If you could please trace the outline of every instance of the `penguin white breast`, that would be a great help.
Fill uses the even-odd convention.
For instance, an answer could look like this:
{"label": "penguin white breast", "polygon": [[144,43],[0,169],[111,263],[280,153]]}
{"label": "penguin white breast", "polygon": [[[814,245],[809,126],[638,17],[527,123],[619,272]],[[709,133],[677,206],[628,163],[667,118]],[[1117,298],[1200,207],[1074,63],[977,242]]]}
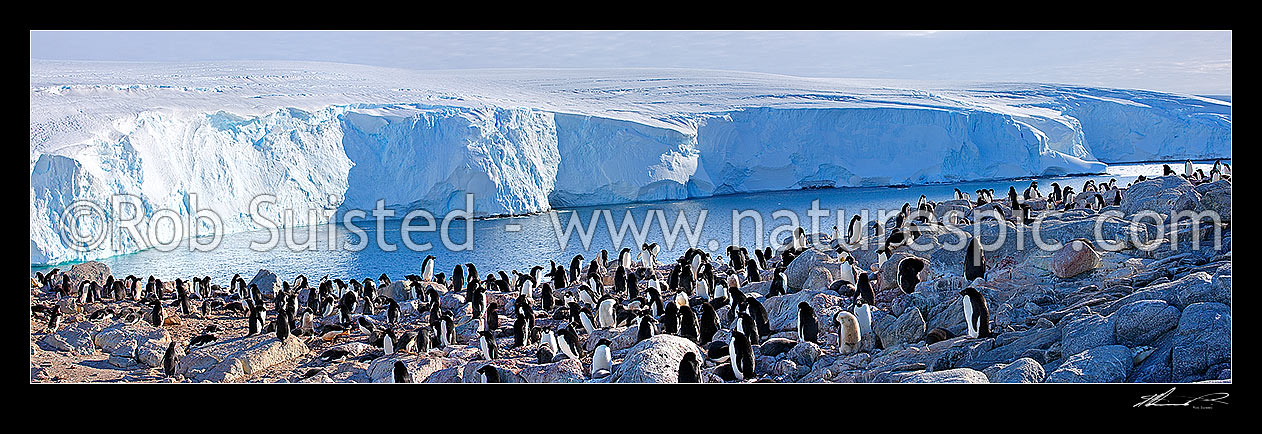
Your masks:
{"label": "penguin white breast", "polygon": [[976,338],[979,334],[978,328],[974,321],[973,308],[970,297],[966,295],[960,297],[963,307],[965,319],[968,329],[968,333],[971,338]]}

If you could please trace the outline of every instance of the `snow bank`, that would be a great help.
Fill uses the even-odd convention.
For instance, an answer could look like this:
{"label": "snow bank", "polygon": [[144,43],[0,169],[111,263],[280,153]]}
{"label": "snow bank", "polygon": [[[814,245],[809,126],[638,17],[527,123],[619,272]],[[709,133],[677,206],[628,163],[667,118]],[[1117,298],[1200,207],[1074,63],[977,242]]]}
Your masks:
{"label": "snow bank", "polygon": [[[1154,92],[1030,84],[970,84],[814,79],[720,71],[658,70],[511,70],[422,72],[320,63],[147,64],[31,61],[31,262],[35,264],[94,259],[137,250],[137,243],[124,233],[112,244],[77,252],[59,228],[60,218],[76,199],[107,205],[109,196],[121,193],[137,196],[146,219],[162,208],[186,217],[194,206],[218,213],[228,233],[259,228],[248,209],[257,194],[276,196],[255,215],[292,226],[317,223],[330,214],[373,208],[378,200],[398,212],[422,207],[437,216],[463,206],[463,192],[474,192],[477,215],[523,214],[558,207],[607,204],[810,187],[909,184],[1104,171],[1105,163],[1166,159],[1231,157],[1231,103],[1207,98]],[[107,208],[99,227],[123,219]],[[158,224],[159,239],[178,235]]]}

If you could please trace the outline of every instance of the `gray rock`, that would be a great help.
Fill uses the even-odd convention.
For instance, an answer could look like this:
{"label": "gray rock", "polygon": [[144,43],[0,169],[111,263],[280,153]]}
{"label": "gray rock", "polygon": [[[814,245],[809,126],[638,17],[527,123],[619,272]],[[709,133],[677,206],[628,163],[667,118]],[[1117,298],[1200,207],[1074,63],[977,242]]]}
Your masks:
{"label": "gray rock", "polygon": [[967,368],[957,368],[940,371],[914,373],[899,381],[902,383],[988,383],[990,382],[986,375],[979,371]]}
{"label": "gray rock", "polygon": [[831,263],[831,267],[836,267],[840,265],[826,253],[812,248],[805,251],[791,262],[786,268],[784,273],[787,280],[786,285],[790,288],[796,290],[802,289],[810,276],[812,270],[819,267],[829,268]]}
{"label": "gray rock", "polygon": [[282,289],[282,280],[274,273],[265,269],[260,269],[258,273],[247,283],[247,287],[250,285],[256,285],[264,296],[270,298],[276,293]]}
{"label": "gray rock", "polygon": [[84,356],[94,354],[96,350],[94,339],[95,334],[103,329],[103,325],[88,321],[80,321],[69,325],[62,325],[56,333],[47,334],[42,340],[45,344],[62,351],[66,351],[76,355]]}
{"label": "gray rock", "polygon": [[516,360],[506,359],[498,359],[491,361],[479,361],[465,364],[461,369],[463,370],[462,381],[465,383],[476,383],[481,381],[481,377],[476,371],[487,365],[492,365],[499,371],[500,383],[526,383],[526,380],[519,373],[525,364]]}
{"label": "gray rock", "polygon": [[1062,335],[1062,353],[1067,354],[1077,354],[1088,349],[1106,345],[1114,344],[1114,327],[1108,318],[1093,313],[1085,315],[1080,314],[1067,316],[1061,323]]}
{"label": "gray rock", "polygon": [[1224,180],[1202,184],[1195,187],[1195,190],[1199,196],[1199,201],[1195,209],[1198,212],[1212,211],[1218,213],[1221,220],[1228,223],[1231,219],[1231,182]]}
{"label": "gray rock", "polygon": [[578,361],[570,358],[566,358],[560,361],[542,365],[536,364],[524,364],[519,373],[528,383],[578,383],[586,380],[583,365]]}
{"label": "gray rock", "polygon": [[1070,357],[1057,368],[1048,374],[1044,381],[1051,383],[1112,383],[1121,382],[1125,380],[1133,366],[1133,352],[1128,348],[1121,345],[1105,345],[1083,351]]}
{"label": "gray rock", "polygon": [[[94,281],[103,286],[111,274],[110,269],[106,264],[100,262],[92,261],[74,265],[65,273],[70,277],[71,291],[75,291],[81,281]],[[60,283],[60,275],[55,282]]]}
{"label": "gray rock", "polygon": [[1229,307],[1220,303],[1195,303],[1184,309],[1176,330],[1175,342],[1172,352],[1172,378],[1176,381],[1181,382],[1202,374],[1211,366],[1231,361],[1231,315]]}
{"label": "gray rock", "polygon": [[1115,328],[1115,339],[1117,343],[1132,347],[1149,344],[1176,326],[1180,315],[1179,309],[1160,300],[1139,300],[1126,305],[1110,316]]}
{"label": "gray rock", "polygon": [[263,334],[224,340],[194,350],[180,360],[177,372],[195,381],[233,382],[277,364],[309,354],[310,350],[300,337],[292,336],[282,342],[273,335]]}
{"label": "gray rock", "polygon": [[796,331],[798,304],[803,301],[807,302],[814,308],[818,323],[823,327],[831,322],[831,315],[840,310],[841,298],[831,291],[815,290],[804,290],[799,292],[772,297],[763,301],[765,307],[768,313],[770,327],[773,332],[790,331]]}
{"label": "gray rock", "polygon": [[813,365],[819,358],[822,353],[821,349],[817,344],[808,341],[804,341],[795,346],[786,354],[785,358],[792,360],[798,365],[809,367]]}
{"label": "gray rock", "polygon": [[1042,382],[1045,375],[1044,367],[1036,360],[1029,358],[1021,358],[1009,364],[1003,365],[995,365],[1000,367],[987,375],[991,383],[1037,383]]}
{"label": "gray rock", "polygon": [[465,362],[459,359],[443,357],[423,357],[413,354],[396,353],[375,358],[367,367],[367,375],[372,383],[390,383],[394,381],[393,372],[394,362],[399,361],[404,364],[414,383],[423,383],[432,375],[440,370],[462,366]]}
{"label": "gray rock", "polygon": [[611,343],[610,350],[615,351],[626,349],[631,347],[636,344],[636,340],[638,336],[638,325],[635,326],[610,328],[608,329],[597,329],[587,336],[584,346],[586,351],[594,351],[600,339],[609,339]]}
{"label": "gray rock", "polygon": [[170,342],[169,333],[164,329],[155,327],[143,321],[139,321],[134,324],[128,324],[118,321],[107,325],[93,336],[93,343],[107,353],[115,354],[120,346],[124,346],[132,352],[147,343],[151,342],[165,349]]}
{"label": "gray rock", "polygon": [[704,356],[705,352],[694,343],[684,338],[672,335],[660,334],[641,342],[632,347],[623,362],[614,367],[614,371],[608,378],[608,382],[621,383],[675,383],[678,379],[678,366],[684,355],[689,352],[693,352],[700,356]]}
{"label": "gray rock", "polygon": [[900,316],[891,324],[886,327],[875,330],[881,339],[883,345],[887,348],[919,342],[923,340],[926,332],[926,325],[918,309],[909,309]]}
{"label": "gray rock", "polygon": [[1178,292],[1179,304],[1183,306],[1204,302],[1212,302],[1230,305],[1231,294],[1230,279],[1230,269],[1228,266],[1225,285],[1221,280],[1224,276],[1217,274],[1213,276],[1205,272],[1197,272],[1189,274],[1172,283]]}
{"label": "gray rock", "polygon": [[1180,176],[1173,175],[1153,178],[1131,185],[1124,193],[1121,205],[1123,213],[1129,216],[1148,209],[1160,215],[1168,215],[1173,211],[1182,211],[1186,209],[1193,209],[1197,204],[1179,200],[1187,193],[1194,192],[1194,188],[1190,182]]}

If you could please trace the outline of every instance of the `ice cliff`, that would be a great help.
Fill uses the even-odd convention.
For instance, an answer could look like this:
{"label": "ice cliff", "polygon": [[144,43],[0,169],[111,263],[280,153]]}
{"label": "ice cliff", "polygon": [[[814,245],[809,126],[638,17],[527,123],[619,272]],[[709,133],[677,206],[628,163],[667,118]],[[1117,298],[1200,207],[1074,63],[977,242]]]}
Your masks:
{"label": "ice cliff", "polygon": [[[422,207],[439,217],[463,204],[463,192],[474,192],[478,215],[522,214],[554,208],[826,186],[867,186],[1102,172],[1106,163],[1170,159],[1231,157],[1231,102],[1187,95],[1041,84],[994,84],[818,79],[722,71],[670,70],[499,70],[422,72],[336,64],[275,62],[184,64],[57,62],[31,60],[30,192],[32,264],[94,259],[137,250],[138,244],[127,235],[110,245],[77,252],[60,229],[61,217],[75,200],[89,200],[107,208],[99,227],[121,218],[108,210],[108,197],[122,192],[139,198],[146,218],[165,208],[186,217],[194,206],[218,213],[228,233],[259,228],[251,219],[249,203],[258,193],[276,196],[259,214],[297,226],[321,222],[307,210],[329,213],[372,208],[378,200],[398,211]],[[170,238],[169,228],[158,225],[158,236]]]}

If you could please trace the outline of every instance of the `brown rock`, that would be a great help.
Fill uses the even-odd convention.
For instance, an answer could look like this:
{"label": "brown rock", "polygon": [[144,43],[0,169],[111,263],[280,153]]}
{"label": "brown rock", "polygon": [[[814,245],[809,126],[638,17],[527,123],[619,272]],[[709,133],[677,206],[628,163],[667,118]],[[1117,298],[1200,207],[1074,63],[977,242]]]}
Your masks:
{"label": "brown rock", "polygon": [[1060,278],[1069,278],[1094,269],[1101,264],[1101,257],[1086,239],[1076,239],[1067,243],[1059,250],[1052,255],[1051,268],[1054,275]]}

